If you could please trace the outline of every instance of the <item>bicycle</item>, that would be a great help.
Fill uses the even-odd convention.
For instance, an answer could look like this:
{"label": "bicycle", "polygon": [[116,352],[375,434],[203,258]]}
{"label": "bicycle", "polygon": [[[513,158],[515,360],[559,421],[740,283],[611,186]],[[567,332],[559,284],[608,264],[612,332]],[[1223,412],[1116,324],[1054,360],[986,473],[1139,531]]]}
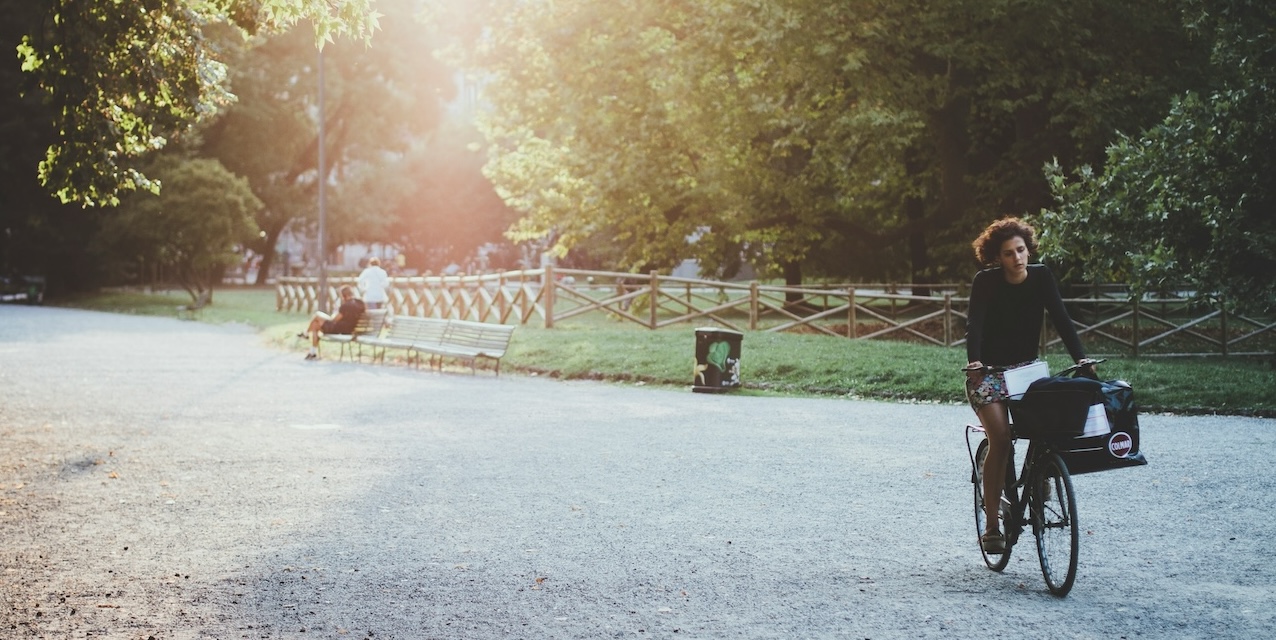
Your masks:
{"label": "bicycle", "polygon": [[[1044,579],[1050,592],[1058,596],[1065,596],[1073,586],[1076,577],[1079,540],[1079,527],[1072,481],[1067,465],[1053,441],[1048,438],[1029,438],[1029,445],[1018,478],[1015,473],[1015,444],[1019,436],[1012,423],[1009,458],[1006,467],[1006,478],[999,512],[1001,516],[1006,545],[1004,554],[989,553],[980,545],[981,553],[989,569],[1000,572],[1008,565],[1012,551],[1026,525],[1031,526]],[[972,449],[971,435],[986,433],[983,425],[968,425],[966,429],[967,450],[971,460],[976,532],[976,541],[985,531],[986,521],[982,471],[989,447],[986,436]],[[1106,361],[1102,360],[1086,360],[1063,370],[1055,375],[1064,376]],[[1004,367],[983,366],[983,371],[1005,371]]]}

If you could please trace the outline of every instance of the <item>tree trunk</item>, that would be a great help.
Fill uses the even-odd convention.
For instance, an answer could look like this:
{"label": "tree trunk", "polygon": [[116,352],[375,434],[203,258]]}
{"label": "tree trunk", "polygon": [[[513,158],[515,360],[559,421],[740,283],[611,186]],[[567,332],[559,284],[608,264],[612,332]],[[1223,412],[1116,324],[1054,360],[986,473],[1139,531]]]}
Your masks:
{"label": "tree trunk", "polygon": [[[802,284],[802,271],[800,261],[794,260],[783,263],[782,268],[786,286],[791,287],[800,287]],[[785,297],[785,307],[791,311],[796,312],[805,307],[805,300],[801,293],[794,292],[786,292]]]}
{"label": "tree trunk", "polygon": [[939,212],[942,223],[960,220],[969,204],[970,195],[966,181],[969,150],[970,143],[967,130],[969,105],[969,98],[955,98],[938,111],[931,120],[931,132],[938,156],[940,175],[940,193]]}
{"label": "tree trunk", "polygon": [[[919,194],[921,190],[915,189],[905,200],[903,204],[904,213],[909,231],[908,238],[910,261],[910,279],[913,286],[912,296],[930,296],[931,288],[927,285],[934,280],[930,273],[931,262],[927,251],[925,215],[925,203]],[[920,151],[915,147],[908,151],[905,163],[906,172],[915,184],[921,184],[925,167]]]}
{"label": "tree trunk", "polygon": [[258,271],[254,284],[259,285],[265,285],[276,256],[276,247],[278,238],[282,232],[283,226],[279,227],[266,230],[267,235],[262,244],[261,254],[262,258],[259,264]]}

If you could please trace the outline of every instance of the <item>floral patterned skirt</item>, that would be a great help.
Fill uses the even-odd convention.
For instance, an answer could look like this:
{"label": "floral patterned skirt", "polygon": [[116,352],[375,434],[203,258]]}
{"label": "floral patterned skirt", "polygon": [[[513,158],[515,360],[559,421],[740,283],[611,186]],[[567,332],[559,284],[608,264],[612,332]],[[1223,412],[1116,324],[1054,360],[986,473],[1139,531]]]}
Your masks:
{"label": "floral patterned skirt", "polygon": [[[977,411],[984,406],[1009,399],[1010,395],[1007,390],[1004,371],[985,372],[980,376],[966,376],[966,395],[973,409]],[[1015,368],[1037,362],[1033,360],[1017,364],[1009,368]]]}

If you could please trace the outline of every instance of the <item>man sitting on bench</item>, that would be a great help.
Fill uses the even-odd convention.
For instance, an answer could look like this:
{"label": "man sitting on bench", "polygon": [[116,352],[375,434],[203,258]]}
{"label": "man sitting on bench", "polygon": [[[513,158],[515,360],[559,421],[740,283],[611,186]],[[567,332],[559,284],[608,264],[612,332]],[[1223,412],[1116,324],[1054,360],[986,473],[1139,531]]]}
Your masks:
{"label": "man sitting on bench", "polygon": [[318,358],[318,345],[321,334],[341,334],[348,335],[352,333],[358,321],[365,311],[365,306],[362,300],[355,298],[353,288],[347,285],[340,288],[340,294],[342,301],[334,317],[322,312],[316,312],[305,331],[297,336],[311,340],[311,346],[305,360],[313,360]]}

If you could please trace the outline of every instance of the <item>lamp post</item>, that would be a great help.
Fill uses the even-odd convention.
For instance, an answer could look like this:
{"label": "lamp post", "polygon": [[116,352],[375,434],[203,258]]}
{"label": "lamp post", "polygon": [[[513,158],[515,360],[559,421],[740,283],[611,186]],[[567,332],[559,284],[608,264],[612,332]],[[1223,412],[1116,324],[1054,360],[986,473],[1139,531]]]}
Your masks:
{"label": "lamp post", "polygon": [[328,294],[326,257],[326,223],[325,188],[326,179],[325,168],[325,152],[324,65],[323,47],[321,42],[318,53],[318,135],[317,139],[318,149],[317,171],[318,181],[318,218],[319,292],[318,309],[322,312],[328,313]]}

